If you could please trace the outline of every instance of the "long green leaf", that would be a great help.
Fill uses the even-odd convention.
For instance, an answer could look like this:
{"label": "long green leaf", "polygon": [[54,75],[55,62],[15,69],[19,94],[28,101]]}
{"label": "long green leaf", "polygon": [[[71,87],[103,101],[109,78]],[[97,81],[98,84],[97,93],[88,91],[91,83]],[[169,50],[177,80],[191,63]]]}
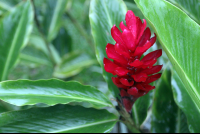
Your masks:
{"label": "long green leaf", "polygon": [[21,47],[26,44],[29,35],[32,29],[33,17],[33,11],[30,2],[28,1],[29,2],[24,2],[15,8],[10,12],[3,17],[0,21],[0,64],[1,62],[0,71],[0,81],[6,80],[9,72],[12,67],[16,61],[20,51]]}
{"label": "long green leaf", "polygon": [[172,80],[171,82],[174,95],[175,102],[176,102],[178,106],[182,109],[185,114],[186,114],[188,122],[190,132],[196,133],[194,132],[200,132],[200,126],[199,128],[200,120],[200,111],[193,101],[191,97],[187,92],[187,91],[183,83],[179,77],[175,70],[173,70],[172,76]]}
{"label": "long green leaf", "polygon": [[103,75],[108,84],[108,87],[115,97],[118,96],[119,91],[115,85],[113,83],[111,79],[112,75],[106,72],[105,71],[103,65],[103,58],[106,57],[106,52],[105,50],[107,43],[113,43],[114,45],[114,40],[112,39],[111,32],[110,32],[113,25],[116,24],[117,27],[121,21],[125,20],[125,16],[127,9],[127,8],[123,1],[121,0],[92,0],[90,4],[90,12],[89,14],[91,27],[92,29],[92,34],[95,42],[96,52],[96,56],[103,70]]}
{"label": "long green leaf", "polygon": [[77,82],[66,82],[59,80],[55,79],[51,79],[49,80],[39,80],[35,81],[25,80],[9,81],[5,81],[0,83],[0,99],[9,103],[12,104],[19,106],[28,105],[33,105],[39,103],[44,103],[49,105],[62,104],[66,104],[70,102],[85,102],[90,103],[93,107],[97,108],[101,108],[107,106],[113,107],[111,103],[104,94],[95,88],[90,86],[84,86]]}
{"label": "long green leaf", "polygon": [[172,3],[181,9],[186,13],[199,24],[200,24],[200,1],[198,0],[167,0]]}
{"label": "long green leaf", "polygon": [[135,0],[139,8],[140,8],[144,15],[151,24],[158,36],[160,42],[163,48],[171,62],[173,66],[177,72],[185,86],[189,95],[199,110],[200,108],[200,83],[199,85],[200,77],[200,67],[199,69],[200,64],[199,53],[200,49],[199,45],[200,39],[199,37],[200,33],[200,29],[199,25],[183,12],[179,9],[168,2],[163,0],[156,0],[153,2],[150,0]]}
{"label": "long green leaf", "polygon": [[112,129],[117,120],[116,116],[110,113],[105,110],[98,110],[90,108],[84,108],[80,106],[58,105],[55,106],[46,108],[35,108],[26,110],[18,111],[14,111],[1,114],[0,115],[0,132],[3,133],[31,133],[67,133],[81,133],[101,133],[110,132]]}

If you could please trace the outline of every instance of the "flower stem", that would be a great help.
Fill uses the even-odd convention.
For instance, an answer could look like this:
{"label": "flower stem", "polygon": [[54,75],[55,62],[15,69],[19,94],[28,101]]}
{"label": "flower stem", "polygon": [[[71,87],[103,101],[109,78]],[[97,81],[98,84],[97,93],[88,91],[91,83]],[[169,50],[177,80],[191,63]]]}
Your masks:
{"label": "flower stem", "polygon": [[135,124],[131,116],[124,108],[120,102],[118,100],[118,111],[121,116],[120,119],[127,127],[131,132],[136,133],[142,133],[140,131]]}

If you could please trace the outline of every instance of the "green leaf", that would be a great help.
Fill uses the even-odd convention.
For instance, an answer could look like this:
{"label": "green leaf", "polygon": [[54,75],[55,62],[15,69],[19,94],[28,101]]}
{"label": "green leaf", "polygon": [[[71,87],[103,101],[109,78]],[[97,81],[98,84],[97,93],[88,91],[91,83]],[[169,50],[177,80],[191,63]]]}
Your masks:
{"label": "green leaf", "polygon": [[17,105],[18,106],[29,105],[33,105],[39,103],[43,103],[53,106],[51,105],[60,104],[66,104],[72,102],[86,102],[92,105],[89,106],[92,106],[96,108],[101,108],[107,106],[112,107],[112,105],[110,101],[104,94],[95,88],[90,86],[84,86],[77,82],[66,82],[59,80],[55,79],[51,79],[49,80],[39,80],[35,81],[25,80],[9,81],[5,81],[0,83],[0,99],[11,104]]}
{"label": "green leaf", "polygon": [[199,128],[200,120],[200,109],[196,106],[191,97],[188,93],[183,83],[178,75],[175,70],[173,70],[172,77],[172,81],[171,81],[174,97],[175,101],[177,104],[186,115],[187,117],[189,128],[190,132],[194,133],[196,132],[200,132],[200,126]]}
{"label": "green leaf", "polygon": [[[9,111],[4,107],[0,105],[0,114],[4,112],[5,112]],[[0,101],[1,101],[1,100],[0,99]]]}
{"label": "green leaf", "polygon": [[114,115],[105,110],[98,110],[90,108],[86,108],[79,106],[60,105],[56,105],[56,106],[45,108],[35,108],[26,110],[16,111],[9,112],[1,114],[0,119],[0,132],[3,133],[29,133],[27,132],[36,133],[76,133],[80,132],[83,133],[101,133],[110,132],[114,126],[118,118]]}
{"label": "green leaf", "polygon": [[91,65],[96,63],[96,60],[92,59],[86,54],[79,52],[73,52],[69,54],[68,54],[62,58],[61,63],[56,67],[54,72],[54,76],[58,78],[65,78],[70,77],[77,74],[83,70],[85,68]]}
{"label": "green leaf", "polygon": [[52,67],[52,65],[51,61],[47,55],[41,50],[36,48],[35,46],[31,45],[27,45],[22,51],[20,55],[20,59],[22,62],[27,64],[28,65],[33,66],[44,65]]}
{"label": "green leaf", "polygon": [[[61,57],[65,55],[67,53],[71,52],[72,48],[72,39],[68,32],[65,28],[62,27],[59,32],[56,38],[55,39],[54,41],[53,39],[53,44],[58,51]],[[76,36],[75,34],[74,36]]]}
{"label": "green leaf", "polygon": [[118,96],[119,92],[119,90],[113,83],[111,79],[112,75],[112,74],[107,73],[104,69],[103,62],[103,58],[106,57],[107,57],[105,49],[108,42],[109,43],[113,43],[114,45],[114,40],[112,39],[111,32],[110,32],[113,25],[116,24],[117,27],[121,21],[125,20],[125,15],[127,11],[127,7],[126,6],[122,0],[92,0],[90,4],[90,12],[89,14],[91,27],[92,29],[92,34],[94,39],[96,50],[96,56],[103,70],[103,75],[108,85],[109,90],[112,92],[115,97]]}
{"label": "green leaf", "polygon": [[20,2],[22,1],[20,0],[0,0],[0,3],[4,4],[2,5],[10,8],[12,8],[13,7]]}
{"label": "green leaf", "polygon": [[24,2],[15,8],[10,12],[3,17],[0,21],[0,64],[1,62],[0,71],[0,81],[6,80],[7,78],[8,73],[15,63],[19,54],[20,50],[21,49],[23,45],[25,45],[28,40],[29,35],[32,29],[33,17],[33,11],[30,2],[28,1],[29,2]]}
{"label": "green leaf", "polygon": [[[38,1],[36,0],[35,3],[38,8],[42,9],[42,13],[43,19],[41,23],[41,27],[43,28],[44,32],[47,37],[47,40],[50,42],[55,38],[60,28],[62,20],[62,16],[64,13],[68,0],[43,0]],[[44,6],[46,7],[45,9],[41,7]],[[40,7],[37,6],[42,6]]]}
{"label": "green leaf", "polygon": [[[36,33],[32,34],[31,34],[29,42],[29,44],[33,46],[38,49],[39,49],[48,56],[49,59],[51,59],[51,54],[52,54],[53,58],[53,60],[57,63],[59,63],[61,59],[58,53],[52,44],[48,44],[49,47],[51,52],[51,53],[50,55],[49,49],[48,51],[47,45],[44,40],[44,38],[42,38],[40,32],[39,34],[37,30]],[[34,30],[36,30],[36,27],[34,27]]]}
{"label": "green leaf", "polygon": [[178,108],[174,101],[173,96],[173,95],[170,83],[171,79],[171,73],[169,69],[167,67],[163,72],[161,77],[159,80],[157,85],[156,86],[154,97],[154,101],[152,107],[152,116],[151,127],[151,131],[154,133],[172,133],[176,132],[176,121]]}
{"label": "green leaf", "polygon": [[198,0],[167,0],[170,2],[175,5],[181,9],[186,13],[194,20],[199,24],[200,24],[200,13],[199,15],[200,9],[200,3],[199,5],[200,1]]}
{"label": "green leaf", "polygon": [[[33,46],[37,49],[41,50],[42,51],[47,55],[48,55],[48,57],[50,57],[49,54],[49,52],[46,45],[45,46],[45,41],[44,40],[41,36],[37,30],[36,33],[32,33],[30,36],[29,42],[28,43],[32,46]],[[36,30],[37,29],[35,26],[33,30]]]}
{"label": "green leaf", "polygon": [[151,101],[151,93],[149,93],[146,95],[141,97],[137,100],[133,106],[132,111],[132,116],[135,123],[138,128],[140,128],[140,124],[141,126],[142,124],[146,118],[147,116],[148,108],[150,107]]}
{"label": "green leaf", "polygon": [[152,26],[155,30],[154,31],[156,32],[160,42],[169,59],[174,67],[185,86],[189,95],[192,99],[196,106],[200,109],[200,83],[199,85],[200,77],[200,68],[197,66],[200,66],[199,52],[200,50],[199,44],[200,40],[199,36],[200,34],[200,29],[199,25],[183,12],[179,9],[168,2],[163,0],[156,0],[153,2],[150,0],[134,0]]}
{"label": "green leaf", "polygon": [[177,118],[176,122],[177,120],[176,129],[175,133],[189,133],[188,125],[186,116],[185,115],[183,112],[179,107],[178,110],[177,114]]}

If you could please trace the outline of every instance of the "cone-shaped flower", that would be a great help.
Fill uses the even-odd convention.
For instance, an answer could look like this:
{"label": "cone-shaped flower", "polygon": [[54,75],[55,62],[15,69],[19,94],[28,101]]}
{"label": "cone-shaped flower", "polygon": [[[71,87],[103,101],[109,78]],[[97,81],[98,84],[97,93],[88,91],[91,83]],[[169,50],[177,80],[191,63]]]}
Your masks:
{"label": "cone-shaped flower", "polygon": [[[156,39],[156,33],[155,36],[151,38],[151,32],[149,28],[146,28],[146,22],[143,18],[143,24],[139,17],[135,16],[132,11],[128,11],[125,18],[126,26],[121,22],[119,26],[121,31],[114,25],[111,30],[111,34],[116,43],[115,45],[108,43],[106,47],[106,51],[108,58],[104,58],[104,67],[107,72],[111,73],[117,77],[112,77],[112,80],[116,86],[120,89],[120,92],[122,103],[127,111],[130,112],[132,108],[132,106],[136,99],[146,94],[151,90],[155,88],[155,86],[148,85],[152,82],[160,78],[162,73],[157,73],[162,69],[162,65],[153,66],[157,61],[157,60],[162,54],[162,50],[157,50],[150,53],[141,58],[144,52],[145,52],[155,43]],[[113,59],[113,61],[109,60],[109,59]]]}

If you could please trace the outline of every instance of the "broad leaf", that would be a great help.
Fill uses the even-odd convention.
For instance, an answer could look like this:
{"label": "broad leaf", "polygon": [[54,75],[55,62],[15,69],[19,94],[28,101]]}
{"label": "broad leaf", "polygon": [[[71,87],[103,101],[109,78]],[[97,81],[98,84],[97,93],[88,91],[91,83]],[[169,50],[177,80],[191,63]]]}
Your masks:
{"label": "broad leaf", "polygon": [[1,82],[0,85],[0,99],[11,104],[17,105],[18,106],[29,105],[33,105],[39,103],[44,103],[49,105],[62,104],[66,104],[70,102],[85,102],[91,104],[90,106],[92,106],[96,108],[101,108],[107,106],[112,107],[112,105],[110,101],[106,98],[104,94],[95,88],[90,86],[84,86],[77,82],[66,82],[59,80],[55,79],[52,79],[48,80],[41,80],[35,81],[25,80],[9,81]]}
{"label": "broad leaf", "polygon": [[116,24],[116,26],[118,26],[120,22],[125,20],[125,16],[127,9],[127,8],[123,1],[121,0],[92,0],[90,4],[90,15],[89,13],[91,27],[92,29],[92,34],[95,42],[96,52],[96,56],[103,70],[103,75],[108,84],[108,87],[115,97],[118,96],[119,90],[113,83],[111,79],[112,75],[106,72],[105,72],[103,64],[103,58],[106,57],[107,57],[105,49],[108,42],[109,43],[115,43],[111,35],[111,29],[114,24]]}
{"label": "broad leaf", "polygon": [[3,133],[8,133],[6,132],[13,133],[48,133],[75,133],[73,132],[79,133],[77,132],[86,133],[101,133],[110,132],[115,124],[117,120],[116,116],[110,113],[105,110],[98,110],[90,108],[84,108],[80,106],[58,105],[55,106],[46,108],[34,108],[26,110],[16,111],[4,113],[1,114],[0,119],[0,132]]}
{"label": "broad leaf", "polygon": [[70,77],[77,74],[85,68],[91,65],[96,63],[96,60],[90,58],[88,55],[81,52],[73,52],[71,53],[70,53],[64,56],[61,61],[57,66],[55,69],[54,74],[55,77],[60,78],[65,78]]}
{"label": "broad leaf", "polygon": [[183,12],[168,2],[163,0],[156,0],[153,2],[150,0],[134,0],[152,26],[155,30],[154,31],[156,32],[160,42],[162,46],[173,66],[176,71],[184,84],[189,95],[192,99],[196,106],[200,109],[200,83],[199,85],[200,77],[200,68],[198,67],[200,64],[199,53],[200,49],[199,45],[200,39],[199,37],[200,33],[200,29],[199,25]]}
{"label": "broad leaf", "polygon": [[167,0],[172,3],[181,9],[186,13],[199,24],[200,24],[200,1],[198,0]]}
{"label": "broad leaf", "polygon": [[196,132],[200,132],[200,126],[199,128],[200,120],[200,109],[196,106],[191,97],[188,93],[183,83],[179,77],[175,70],[173,70],[172,76],[172,80],[171,82],[174,95],[175,102],[177,103],[177,104],[181,109],[186,114],[188,122],[190,132],[194,133]]}
{"label": "broad leaf", "polygon": [[152,116],[151,127],[151,131],[154,133],[172,133],[176,132],[176,121],[178,108],[174,101],[173,96],[173,95],[170,83],[171,77],[171,73],[169,69],[167,67],[163,72],[161,77],[157,83],[154,96],[154,101],[152,107]]}
{"label": "broad leaf", "polygon": [[33,11],[30,2],[28,1],[29,2],[24,2],[22,3],[7,14],[0,20],[0,64],[1,62],[0,71],[0,81],[6,80],[7,78],[8,73],[15,63],[19,54],[20,50],[21,49],[23,45],[25,45],[28,39],[30,33],[32,29],[33,17]]}

